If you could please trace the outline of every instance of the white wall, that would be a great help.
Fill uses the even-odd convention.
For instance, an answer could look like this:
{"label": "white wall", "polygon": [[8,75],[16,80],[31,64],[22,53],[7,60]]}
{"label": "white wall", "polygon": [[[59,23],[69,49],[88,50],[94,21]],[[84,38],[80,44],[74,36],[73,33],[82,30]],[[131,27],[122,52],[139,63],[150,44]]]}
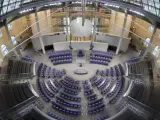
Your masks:
{"label": "white wall", "polygon": [[[107,34],[99,33],[99,35],[96,35],[96,42],[100,42],[109,43],[107,44],[113,46],[117,47],[119,42],[120,38],[119,36],[111,35]],[[123,38],[122,43],[120,49],[120,50],[125,52],[126,51],[127,51],[129,43],[130,43],[130,38]]]}
{"label": "white wall", "polygon": [[[60,35],[49,34],[47,35],[42,36],[43,41],[44,45],[45,46],[50,45],[54,45],[52,44],[58,42],[62,42],[66,41],[66,35],[62,33],[60,33]],[[39,37],[36,37],[31,39],[32,41],[33,46],[36,50],[40,50],[41,49],[40,40],[39,42]]]}
{"label": "white wall", "polygon": [[[89,50],[90,48],[90,46],[91,42],[89,41],[74,41],[71,43],[73,50],[81,50],[79,49],[85,50]],[[60,42],[56,43],[53,43],[54,49],[56,51],[61,50],[65,50],[69,49],[70,42]],[[108,44],[107,43],[103,43],[95,42],[93,43],[94,45],[94,50],[96,50],[107,51],[108,47]]]}
{"label": "white wall", "polygon": [[[106,44],[111,45],[117,47],[118,45],[118,43],[120,39],[120,37],[118,36],[106,34],[98,34],[100,35],[96,35],[96,41],[94,42],[100,42],[100,44],[94,45],[96,49],[102,50],[100,49],[104,50],[104,45],[105,46],[103,43],[108,43]],[[49,45],[53,45],[53,43],[61,42],[65,42],[66,40],[66,35],[62,33],[59,35],[50,34],[42,36],[43,41],[44,45],[45,46]],[[72,45],[73,49],[84,49],[82,48],[86,49],[90,48],[90,41],[88,42],[78,42],[78,44],[76,44],[76,41],[72,41]],[[125,52],[126,51],[127,51],[129,43],[130,43],[130,39],[128,38],[123,38],[122,43],[120,49],[120,50]],[[32,38],[33,47],[37,50],[40,50],[41,49],[40,42],[38,37],[34,37],[36,38]],[[66,46],[63,46],[63,43],[62,46],[59,46],[59,49],[64,49],[62,48],[66,49]],[[108,45],[107,47],[105,49],[108,49]],[[73,47],[74,42],[75,44]],[[58,49],[57,47],[56,49]]]}

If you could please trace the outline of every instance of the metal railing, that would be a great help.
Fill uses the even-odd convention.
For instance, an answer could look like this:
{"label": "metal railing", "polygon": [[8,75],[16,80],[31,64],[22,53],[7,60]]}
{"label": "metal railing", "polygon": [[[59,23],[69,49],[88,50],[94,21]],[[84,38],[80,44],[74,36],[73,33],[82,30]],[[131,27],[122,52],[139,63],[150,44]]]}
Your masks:
{"label": "metal railing", "polygon": [[20,73],[17,75],[4,74],[0,74],[0,81],[4,82],[9,81],[13,81],[21,79],[29,79],[33,77],[33,73]]}

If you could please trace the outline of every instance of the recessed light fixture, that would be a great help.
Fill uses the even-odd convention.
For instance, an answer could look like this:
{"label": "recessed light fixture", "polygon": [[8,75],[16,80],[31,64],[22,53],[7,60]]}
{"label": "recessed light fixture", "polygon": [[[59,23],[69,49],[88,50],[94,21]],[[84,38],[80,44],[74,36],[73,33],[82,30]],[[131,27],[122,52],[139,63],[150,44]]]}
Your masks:
{"label": "recessed light fixture", "polygon": [[146,16],[144,14],[137,11],[133,10],[130,9],[129,11],[133,13],[135,13],[142,16]]}
{"label": "recessed light fixture", "polygon": [[103,5],[106,6],[117,8],[120,8],[120,6],[116,5],[114,5],[106,3],[106,4]]}
{"label": "recessed light fixture", "polygon": [[21,14],[29,12],[35,9],[31,8],[30,9],[26,9],[19,12]]}
{"label": "recessed light fixture", "polygon": [[56,3],[53,3],[45,5],[44,4],[45,7],[50,6],[58,6],[63,4],[60,2]]}

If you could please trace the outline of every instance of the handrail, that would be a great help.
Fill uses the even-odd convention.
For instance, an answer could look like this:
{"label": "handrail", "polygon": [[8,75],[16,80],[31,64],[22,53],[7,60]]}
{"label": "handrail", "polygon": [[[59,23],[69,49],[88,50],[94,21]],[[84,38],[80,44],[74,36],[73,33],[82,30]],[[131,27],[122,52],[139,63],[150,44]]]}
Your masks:
{"label": "handrail", "polygon": [[147,111],[148,111],[148,112],[153,114],[152,117],[156,120],[158,120],[160,117],[160,112],[142,103],[134,99],[129,96],[125,96],[124,99],[129,103],[135,107],[137,108],[138,106],[141,110],[142,108]]}
{"label": "handrail", "polygon": [[[19,106],[23,105],[23,104],[27,103],[28,105],[29,103],[33,103],[37,97],[36,96],[33,96],[27,99],[28,99],[8,109],[1,112],[0,112],[0,116],[3,116],[3,114],[5,114],[5,113],[9,113],[7,114],[8,115],[8,114],[12,114],[13,109],[15,111],[15,109],[18,109]],[[28,102],[28,103],[27,102]]]}

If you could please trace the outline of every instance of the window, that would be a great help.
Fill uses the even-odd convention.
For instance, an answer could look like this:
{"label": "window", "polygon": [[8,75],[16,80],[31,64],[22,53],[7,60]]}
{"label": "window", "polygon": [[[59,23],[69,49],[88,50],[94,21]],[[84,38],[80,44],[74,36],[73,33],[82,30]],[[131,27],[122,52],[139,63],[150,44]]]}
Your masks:
{"label": "window", "polygon": [[149,30],[152,34],[153,33],[154,27],[155,26],[151,25],[149,26]]}
{"label": "window", "polygon": [[[64,32],[67,33],[67,30],[65,26],[64,28]],[[70,34],[70,27],[68,27],[68,34]]]}
{"label": "window", "polygon": [[8,29],[11,30],[12,28],[12,24],[8,23],[10,24],[7,24]]}
{"label": "window", "polygon": [[157,57],[158,57],[159,53],[159,48],[158,50],[159,46],[156,46],[153,51],[153,55]]}
{"label": "window", "polygon": [[[70,23],[70,18],[68,17],[66,18],[65,16],[63,19],[63,25],[67,25],[67,22],[69,26]],[[67,20],[66,21],[66,19],[67,19]]]}
{"label": "window", "polygon": [[15,36],[11,36],[11,40],[13,44],[14,45],[18,44],[17,43]]}
{"label": "window", "polygon": [[148,47],[150,43],[150,38],[146,38],[145,42],[144,43],[145,46]]}
{"label": "window", "polygon": [[2,37],[2,31],[0,29],[0,37]]}
{"label": "window", "polygon": [[3,55],[3,56],[7,55],[8,51],[6,46],[3,44],[1,46],[1,52]]}

